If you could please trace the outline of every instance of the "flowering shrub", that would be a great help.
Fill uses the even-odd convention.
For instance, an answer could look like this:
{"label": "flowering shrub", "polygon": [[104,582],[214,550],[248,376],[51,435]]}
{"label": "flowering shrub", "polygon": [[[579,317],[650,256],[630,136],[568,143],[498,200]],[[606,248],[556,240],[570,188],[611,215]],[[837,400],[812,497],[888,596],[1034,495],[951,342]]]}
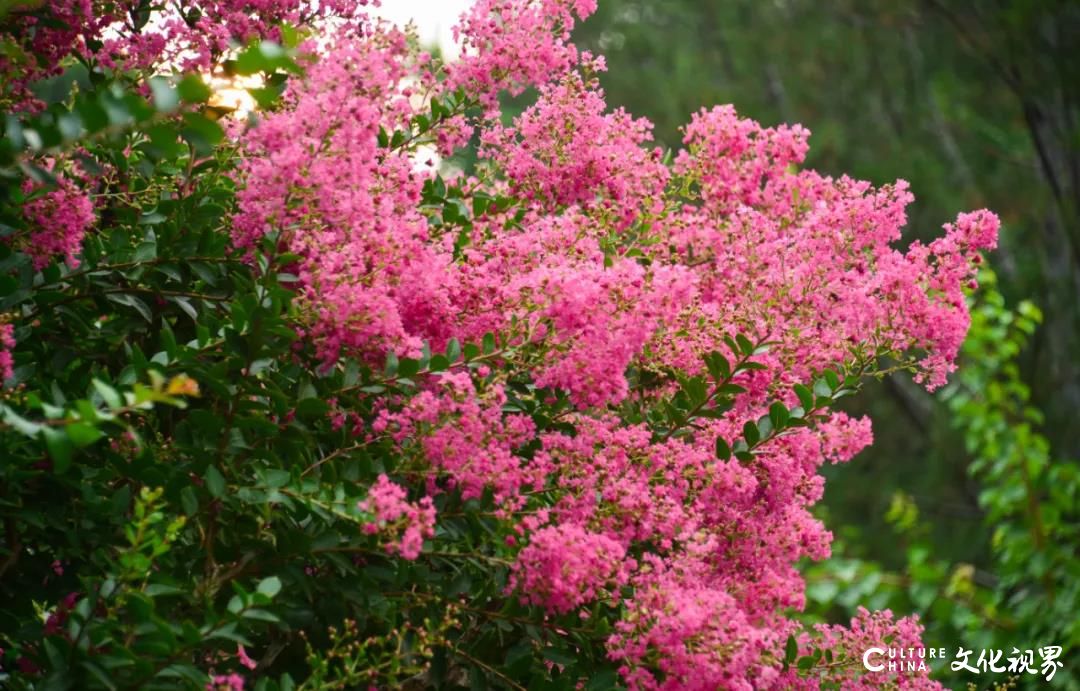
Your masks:
{"label": "flowering shrub", "polygon": [[[479,0],[457,27],[464,57],[448,66],[417,50],[414,36],[365,15],[360,3],[232,2],[129,6],[86,1],[5,16],[5,42],[33,56],[48,85],[6,81],[4,102],[20,106],[0,155],[5,171],[2,265],[3,466],[0,663],[12,688],[82,687],[316,689],[366,686],[673,689],[935,686],[914,672],[862,673],[859,646],[895,637],[917,646],[920,624],[888,613],[860,614],[850,626],[804,627],[800,559],[827,557],[831,535],[809,511],[824,491],[819,466],[848,460],[871,440],[869,422],[832,410],[866,378],[907,370],[934,389],[951,371],[969,321],[964,297],[981,254],[995,244],[998,220],[986,210],[963,215],[930,245],[896,249],[911,196],[903,182],[884,187],[801,169],[809,132],[799,127],[765,128],[723,107],[694,114],[673,160],[650,148],[650,124],[606,107],[594,76],[604,61],[573,49],[567,34],[595,5],[583,0]],[[219,65],[226,71],[265,75],[255,118],[222,126],[208,116],[206,86],[184,70]],[[440,173],[430,160],[476,138],[481,161],[473,172]],[[533,86],[539,98],[511,123],[502,121],[497,96]]]}
{"label": "flowering shrub", "polygon": [[[47,266],[54,257],[62,257],[69,266],[78,266],[77,254],[80,250],[85,232],[94,222],[93,202],[69,180],[59,174],[54,177],[55,189],[45,191],[41,185],[36,186],[29,180],[24,183],[23,192],[28,198],[22,209],[30,234],[21,240],[18,235],[9,236],[10,241],[22,244],[21,250],[30,256],[35,269],[41,269]],[[42,196],[35,196],[34,192],[39,190]]]}

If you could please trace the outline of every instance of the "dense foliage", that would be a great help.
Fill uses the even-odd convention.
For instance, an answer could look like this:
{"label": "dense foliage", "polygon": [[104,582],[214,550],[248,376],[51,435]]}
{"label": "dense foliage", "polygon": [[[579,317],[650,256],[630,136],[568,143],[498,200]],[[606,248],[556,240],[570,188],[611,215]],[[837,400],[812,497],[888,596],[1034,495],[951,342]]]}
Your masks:
{"label": "dense foliage", "polygon": [[[668,157],[652,144],[649,123],[607,106],[594,76],[605,63],[567,42],[571,27],[595,8],[590,0],[479,0],[458,27],[464,57],[447,65],[420,51],[407,33],[369,18],[355,2],[188,2],[173,6],[71,0],[3,16],[6,59],[2,269],[3,427],[0,664],[11,688],[352,688],[356,686],[562,688],[936,687],[923,673],[865,672],[858,660],[867,645],[919,646],[918,620],[860,609],[849,626],[802,623],[805,585],[796,564],[828,556],[831,535],[809,511],[822,494],[821,464],[846,461],[870,442],[869,422],[833,410],[867,378],[908,370],[933,390],[952,372],[970,319],[965,299],[984,250],[996,245],[998,218],[986,211],[961,214],[938,239],[896,250],[911,195],[903,182],[881,187],[801,169],[809,133],[800,126],[765,128],[723,106],[693,114],[680,151]],[[207,87],[193,69],[266,77],[254,94],[263,109],[248,121],[214,120]],[[476,174],[439,173],[434,160],[472,141],[479,142]],[[499,94],[533,87],[538,99],[511,122],[500,117]]]}

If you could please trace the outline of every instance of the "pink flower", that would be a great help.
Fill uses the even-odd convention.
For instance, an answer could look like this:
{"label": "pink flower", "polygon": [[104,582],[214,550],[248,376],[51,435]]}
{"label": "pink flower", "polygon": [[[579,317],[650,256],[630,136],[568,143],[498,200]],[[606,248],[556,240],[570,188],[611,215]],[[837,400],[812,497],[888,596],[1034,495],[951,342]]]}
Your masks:
{"label": "pink flower", "polygon": [[[717,443],[734,444],[777,403],[794,412],[805,405],[793,388],[857,358],[870,362],[885,354],[908,359],[928,388],[939,386],[952,369],[969,320],[964,294],[984,251],[996,243],[998,220],[987,211],[961,215],[936,241],[897,249],[912,196],[905,181],[883,186],[803,169],[810,133],[800,126],[765,127],[724,106],[694,114],[670,169],[650,148],[650,123],[607,108],[600,88],[575,68],[603,66],[569,44],[569,29],[595,7],[590,0],[479,0],[458,25],[464,58],[443,69],[427,56],[413,55],[401,31],[373,22],[365,33],[338,32],[330,41],[335,59],[318,61],[288,87],[283,106],[239,138],[238,207],[232,228],[235,247],[249,252],[272,230],[297,260],[295,270],[304,323],[298,332],[328,366],[349,355],[381,368],[388,352],[413,359],[458,343],[495,342],[479,362],[448,361],[438,372],[409,375],[417,389],[401,396],[373,395],[371,417],[334,406],[330,424],[363,440],[390,443],[406,469],[426,478],[409,488],[380,475],[358,507],[369,515],[363,530],[402,558],[415,559],[435,529],[434,497],[449,491],[466,501],[492,496],[510,535],[498,548],[517,551],[508,586],[522,601],[562,616],[605,600],[623,611],[606,646],[630,689],[798,687],[779,664],[788,634],[810,635],[783,612],[805,606],[800,560],[828,557],[832,535],[811,511],[824,492],[821,464],[847,462],[873,440],[869,421],[820,410],[812,425],[764,437],[751,458],[718,458]],[[486,105],[483,115],[455,114],[428,136],[446,152],[478,133],[485,177],[437,177],[410,143],[392,144],[421,114],[419,92]],[[507,126],[497,116],[497,94],[530,86],[538,101]],[[674,430],[666,429],[696,387],[720,404]],[[814,632],[844,646],[860,634],[830,629]],[[722,358],[739,372],[715,375],[704,358]],[[769,345],[746,353],[736,334]],[[668,421],[646,411],[666,410]]]}
{"label": "pink flower", "polygon": [[243,677],[234,673],[227,675],[214,675],[206,686],[206,691],[243,691],[244,685],[244,681]]}
{"label": "pink flower", "polygon": [[417,503],[407,502],[405,490],[388,479],[385,474],[381,474],[374,485],[369,490],[368,497],[360,502],[358,506],[360,510],[374,515],[374,519],[365,525],[365,532],[369,534],[382,534],[392,539],[386,544],[387,551],[392,554],[396,553],[407,559],[416,559],[420,554],[424,539],[434,537],[435,511],[431,497],[424,497]]}
{"label": "pink flower", "polygon": [[14,374],[14,362],[12,351],[16,344],[14,337],[14,326],[9,323],[0,323],[0,381],[10,379]]}
{"label": "pink flower", "polygon": [[506,89],[513,95],[519,94],[530,85],[542,84],[572,67],[578,60],[577,50],[568,40],[577,19],[584,19],[596,10],[596,0],[477,0],[454,28],[454,37],[461,42],[463,52],[462,59],[448,66],[450,73],[448,84],[451,89],[460,87],[479,95],[485,105],[494,106],[500,90]]}
{"label": "pink flower", "polygon": [[[79,265],[76,255],[80,252],[84,235],[95,220],[94,207],[88,196],[82,192],[68,178],[56,173],[57,187],[33,198],[23,205],[22,212],[30,228],[29,239],[19,247],[32,257],[35,269],[43,268],[56,256],[60,256],[72,267]],[[28,181],[23,185],[23,194],[34,194],[39,188]]]}
{"label": "pink flower", "polygon": [[605,535],[590,532],[577,525],[568,524],[543,528],[531,534],[530,544],[521,551],[511,573],[508,590],[517,591],[524,603],[541,605],[556,613],[567,613],[622,585],[635,565],[633,559],[627,559],[624,546]]}
{"label": "pink flower", "polygon": [[238,645],[237,654],[237,658],[241,665],[250,670],[254,670],[257,666],[257,662],[248,656],[243,645]]}

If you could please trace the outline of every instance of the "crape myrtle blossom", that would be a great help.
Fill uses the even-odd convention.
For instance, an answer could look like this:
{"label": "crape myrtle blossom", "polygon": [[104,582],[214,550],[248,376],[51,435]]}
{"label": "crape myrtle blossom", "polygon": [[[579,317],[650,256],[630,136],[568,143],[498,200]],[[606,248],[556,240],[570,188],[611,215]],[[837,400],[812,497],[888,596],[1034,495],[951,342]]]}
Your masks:
{"label": "crape myrtle blossom", "polygon": [[298,269],[305,298],[315,316],[309,334],[329,363],[344,352],[379,358],[388,349],[417,353],[426,338],[440,344],[446,340],[452,307],[450,293],[453,283],[449,249],[432,242],[425,219],[418,210],[423,178],[414,168],[408,151],[387,152],[378,148],[378,133],[381,126],[391,129],[411,113],[410,92],[405,84],[411,63],[405,34],[391,28],[363,38],[342,39],[333,47],[334,59],[310,64],[302,89],[286,93],[286,110],[269,114],[245,136],[241,178],[247,183],[238,195],[241,212],[235,217],[233,235],[238,247],[251,248],[269,228],[283,228],[281,243],[302,258]]}
{"label": "crape myrtle blossom", "polygon": [[[275,401],[268,425],[326,427],[334,436],[321,458],[283,486],[259,501],[258,542],[277,524],[297,537],[313,529],[308,577],[334,570],[396,609],[375,616],[416,634],[413,611],[438,607],[453,615],[431,645],[451,645],[465,621],[493,615],[543,656],[531,626],[603,654],[631,689],[876,687],[933,688],[919,673],[868,674],[849,664],[801,672],[784,663],[789,639],[804,653],[823,645],[844,659],[887,638],[917,648],[921,629],[916,619],[863,611],[849,626],[806,627],[796,615],[806,602],[799,561],[828,557],[832,535],[811,511],[824,492],[821,465],[848,461],[872,440],[870,422],[833,411],[796,387],[838,370],[847,384],[896,362],[934,389],[948,376],[969,323],[964,300],[982,251],[994,247],[999,221],[986,210],[962,215],[935,241],[897,249],[911,196],[904,182],[881,186],[802,169],[810,133],[799,126],[764,127],[723,106],[691,115],[681,150],[668,159],[653,144],[649,122],[608,107],[595,76],[604,60],[578,51],[568,39],[573,26],[595,9],[595,0],[477,0],[456,29],[464,57],[449,66],[418,50],[410,33],[365,16],[362,1],[199,0],[171,3],[58,0],[20,23],[8,22],[0,70],[18,74],[21,51],[36,57],[21,76],[0,87],[6,107],[41,109],[26,85],[79,60],[106,77],[121,70],[136,82],[154,72],[210,71],[232,48],[253,40],[284,38],[287,24],[334,18],[295,51],[303,73],[290,78],[280,100],[250,123],[234,122],[214,155],[232,258],[244,276],[274,267],[255,299],[282,305],[272,330],[291,356],[257,373],[253,360],[236,369],[254,394],[228,403],[230,412],[264,397]],[[78,173],[78,152],[59,152],[53,161],[37,156],[35,179],[11,190],[20,208],[3,240],[48,286],[59,261],[74,267],[98,219],[95,198],[170,200],[171,189],[131,187],[112,173]],[[280,403],[289,368],[288,387],[352,378],[327,396],[326,420]],[[433,145],[445,157],[474,141],[480,161],[472,172],[443,176],[417,154]],[[0,375],[12,379],[17,343],[38,326],[12,322],[16,309],[0,316]],[[369,588],[364,555],[393,564],[394,591]],[[228,457],[230,491],[268,459],[245,453]],[[295,512],[311,486],[333,498],[317,524]],[[499,94],[535,91],[536,101],[513,119],[499,112]],[[758,424],[777,406],[806,423],[767,436]],[[447,562],[468,581],[452,608],[439,582]],[[276,641],[258,663],[240,646],[227,663],[254,672],[274,664]],[[46,635],[62,636],[75,595],[44,622]],[[211,670],[206,688],[242,689],[245,676]],[[194,149],[167,175],[193,183],[199,167]],[[190,476],[214,496],[191,515],[226,504],[207,474]],[[80,565],[61,552],[48,577],[75,578]],[[215,589],[236,577],[217,572],[210,537],[202,548]],[[136,459],[134,433],[110,444],[114,455]],[[244,302],[219,332],[239,331]],[[246,437],[229,433],[218,444],[219,455]],[[125,260],[82,272],[137,268]],[[255,344],[263,328],[251,318],[247,334]],[[112,160],[142,156],[132,144]],[[207,291],[202,302],[233,299]]]}
{"label": "crape myrtle blossom", "polygon": [[[864,608],[860,608],[848,626],[818,624],[813,628],[819,637],[815,639],[805,632],[798,637],[801,654],[807,654],[814,645],[834,651],[834,658],[843,655],[858,660],[868,648],[882,645],[882,641],[888,641],[887,646],[896,649],[922,649],[921,637],[922,629],[917,616],[896,619],[891,611],[870,612]],[[795,689],[816,689],[820,683],[840,684],[842,688],[860,691],[883,688],[940,689],[940,685],[923,676],[907,675],[903,672],[885,669],[875,672],[869,671],[854,679],[837,666],[825,669],[820,679],[812,680],[801,678],[791,670],[778,676],[774,685],[782,688]]]}
{"label": "crape myrtle blossom", "polygon": [[547,473],[543,463],[527,463],[513,452],[534,438],[535,428],[532,419],[525,415],[504,415],[502,411],[507,399],[505,391],[497,385],[479,392],[468,374],[456,373],[443,375],[432,388],[415,396],[398,412],[384,411],[372,426],[377,431],[388,430],[406,458],[416,457],[439,472],[445,478],[440,484],[433,475],[425,485],[430,494],[441,489],[456,489],[465,500],[480,498],[487,487],[493,490],[496,501],[507,508],[521,508],[524,504],[523,491],[543,488]]}
{"label": "crape myrtle blossom", "polygon": [[[788,635],[809,648],[811,637],[844,652],[894,635],[917,646],[918,621],[866,612],[848,626],[805,629],[787,613],[804,605],[804,584],[795,564],[829,555],[831,535],[810,512],[823,493],[820,465],[848,461],[872,440],[869,421],[822,411],[813,424],[764,440],[748,459],[716,454],[718,441],[733,442],[775,402],[798,406],[793,388],[831,367],[855,376],[875,371],[882,356],[911,369],[932,390],[951,372],[969,320],[963,299],[981,255],[996,243],[998,219],[987,210],[962,215],[935,241],[896,249],[912,197],[904,181],[882,186],[802,169],[810,133],[800,126],[763,127],[725,106],[694,113],[670,168],[652,146],[649,123],[608,108],[592,74],[603,62],[574,50],[567,33],[595,4],[562,0],[480,0],[456,29],[465,57],[446,67],[413,50],[405,33],[380,23],[330,36],[322,48],[309,48],[305,75],[291,81],[281,107],[239,135],[238,202],[232,232],[237,253],[246,254],[271,233],[282,250],[297,256],[300,331],[328,368],[349,357],[381,369],[388,351],[403,359],[493,337],[483,364],[452,361],[438,373],[419,375],[414,393],[370,392],[370,418],[353,420],[353,434],[396,450],[395,472],[380,476],[360,508],[376,517],[364,528],[405,560],[421,557],[424,541],[438,534],[434,502],[452,492],[465,502],[491,496],[512,554],[507,594],[552,615],[589,617],[592,606],[616,613],[606,650],[630,688],[811,688],[825,680],[861,686],[931,687],[917,672],[878,677],[851,666],[830,667],[827,675],[801,676],[782,664]],[[714,352],[731,362],[751,361],[725,379],[730,405],[672,428],[656,418],[688,376],[713,382],[704,357]],[[482,161],[473,175],[444,178],[413,160],[414,140],[430,139],[446,154],[476,134]],[[538,100],[511,122],[499,118],[497,94],[535,86]],[[421,133],[412,125],[436,100],[451,97],[464,106]],[[468,222],[453,224],[431,198],[435,187],[451,188]],[[736,333],[770,346],[747,355],[729,343]],[[522,406],[521,397],[534,396],[540,411]]]}
{"label": "crape myrtle blossom", "polygon": [[233,673],[226,675],[214,675],[209,683],[205,687],[207,691],[243,691],[244,687],[244,679],[241,675]]}
{"label": "crape myrtle blossom", "polygon": [[[898,247],[912,195],[904,181],[880,185],[803,169],[811,134],[800,126],[765,127],[722,105],[690,115],[681,150],[667,157],[653,144],[649,122],[608,106],[595,78],[604,61],[574,48],[569,32],[595,9],[595,0],[477,0],[455,29],[463,58],[449,66],[418,50],[410,33],[366,16],[361,1],[205,0],[161,4],[60,0],[48,6],[56,22],[12,22],[0,70],[25,74],[1,87],[5,106],[41,109],[26,85],[79,59],[101,72],[210,71],[230,49],[252,40],[283,38],[285,25],[334,18],[296,51],[303,73],[290,78],[279,102],[251,123],[233,123],[216,157],[228,165],[230,252],[257,272],[266,265],[293,277],[284,334],[297,336],[288,364],[313,377],[350,368],[362,384],[333,390],[325,423],[346,445],[327,453],[377,446],[367,467],[346,468],[363,492],[350,495],[340,517],[364,553],[399,561],[401,581],[450,561],[493,564],[483,601],[461,606],[462,620],[512,606],[529,614],[502,623],[543,622],[546,636],[584,631],[632,689],[936,687],[918,672],[873,673],[845,664],[800,671],[784,663],[790,638],[803,655],[822,645],[844,660],[888,639],[916,648],[922,631],[916,619],[863,611],[847,626],[805,626],[796,615],[806,602],[799,561],[828,557],[832,535],[811,511],[823,494],[822,464],[847,462],[873,440],[869,420],[834,412],[797,386],[836,377],[852,390],[861,376],[905,368],[932,390],[950,374],[970,320],[964,300],[983,252],[995,246],[999,222],[988,210],[962,214],[931,242]],[[25,183],[8,244],[36,271],[61,261],[74,266],[97,220],[93,196],[115,179],[76,174],[75,155],[35,163],[55,181]],[[475,141],[479,162],[471,172],[443,176],[418,153],[434,148],[445,157]],[[0,317],[0,376],[14,374],[15,312]],[[502,117],[499,95],[533,89],[537,99],[515,118]],[[776,407],[804,422],[770,436],[759,431]],[[243,688],[242,675],[214,673],[208,688]],[[319,424],[296,410],[276,410],[277,424]],[[393,597],[440,598],[414,580]],[[305,482],[323,482],[321,461],[305,471]],[[239,647],[234,662],[248,669],[257,664]],[[465,536],[456,527],[468,521],[485,527]],[[284,502],[266,502],[273,523]]]}
{"label": "crape myrtle blossom", "polygon": [[154,3],[153,8],[139,0],[49,0],[50,21],[44,22],[37,17],[16,7],[5,28],[13,43],[0,59],[0,70],[15,77],[4,88],[4,98],[25,108],[38,109],[42,105],[27,88],[30,83],[62,72],[64,59],[73,55],[107,69],[168,69],[212,71],[220,58],[235,46],[262,39],[281,40],[281,26],[305,25],[331,17],[348,20],[357,18],[357,11],[369,4],[369,0],[190,0],[181,3]]}
{"label": "crape myrtle blossom", "polygon": [[14,333],[14,326],[9,323],[0,323],[0,382],[11,378],[14,374],[14,359],[11,351],[15,348],[16,344]]}
{"label": "crape myrtle blossom", "polygon": [[[136,0],[56,0],[48,3],[48,18],[35,13],[37,3],[13,7],[0,28],[5,40],[0,70],[6,77],[0,89],[0,102],[7,110],[38,111],[46,107],[28,87],[40,80],[60,74],[76,57],[92,70],[106,74],[125,71],[149,74],[194,71],[211,73],[231,50],[256,40],[282,40],[282,26],[310,25],[332,17],[345,26],[360,26],[365,20],[360,12],[369,0],[197,0],[180,3],[147,3]],[[25,182],[22,191],[28,198],[22,209],[29,232],[6,237],[31,257],[35,269],[42,269],[55,259],[76,268],[83,238],[96,221],[93,183],[89,174],[70,175],[51,158],[39,162],[52,178],[46,182]]]}
{"label": "crape myrtle blossom", "polygon": [[35,269],[45,268],[54,258],[61,258],[71,267],[78,267],[77,255],[81,250],[84,236],[95,221],[94,205],[90,197],[70,179],[58,172],[54,176],[55,184],[51,186],[26,181],[21,189],[29,200],[24,204],[22,211],[30,232],[24,237],[12,236],[13,240],[30,256]]}
{"label": "crape myrtle blossom", "polygon": [[557,208],[576,205],[595,214],[602,210],[613,216],[614,227],[621,229],[631,224],[644,208],[662,204],[664,188],[670,176],[667,166],[662,165],[660,148],[647,149],[641,146],[651,140],[651,122],[632,117],[621,109],[607,114],[602,91],[598,89],[594,80],[586,82],[576,73],[571,73],[561,81],[541,88],[538,101],[514,121],[513,127],[493,127],[486,132],[481,155],[495,160],[503,168],[515,194],[524,197],[540,207]]}
{"label": "crape myrtle blossom", "polygon": [[374,519],[365,525],[364,530],[369,534],[389,535],[392,539],[386,544],[387,552],[396,553],[407,559],[415,559],[420,552],[424,538],[429,538],[434,535],[435,511],[430,497],[424,497],[418,502],[410,502],[406,500],[406,490],[389,480],[385,474],[380,476],[376,482],[370,489],[368,497],[359,503],[358,508],[373,515]]}
{"label": "crape myrtle blossom", "polygon": [[503,88],[513,95],[520,95],[527,87],[542,85],[564,74],[578,63],[579,55],[576,47],[569,41],[571,32],[577,20],[583,19],[596,10],[596,0],[477,0],[454,28],[453,37],[462,45],[462,58],[450,66],[447,85],[451,89],[461,87],[476,95],[482,105],[495,108],[498,94]]}
{"label": "crape myrtle blossom", "polygon": [[529,544],[520,553],[510,579],[509,588],[522,592],[522,598],[527,602],[543,606],[555,613],[565,613],[594,600],[607,589],[622,586],[635,566],[634,559],[627,559],[625,547],[608,535],[589,531],[578,524],[567,523],[538,529],[531,535]]}

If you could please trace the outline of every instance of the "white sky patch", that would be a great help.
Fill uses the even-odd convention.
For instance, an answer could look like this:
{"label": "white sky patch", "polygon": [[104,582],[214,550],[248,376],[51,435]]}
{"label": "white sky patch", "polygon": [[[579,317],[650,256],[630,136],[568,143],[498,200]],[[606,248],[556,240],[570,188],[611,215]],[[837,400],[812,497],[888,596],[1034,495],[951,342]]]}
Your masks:
{"label": "white sky patch", "polygon": [[417,28],[421,43],[423,47],[438,46],[444,59],[455,59],[460,52],[453,40],[451,31],[461,15],[472,4],[472,0],[383,0],[381,7],[371,10],[372,14],[385,18],[400,25],[404,25],[411,21]]}

